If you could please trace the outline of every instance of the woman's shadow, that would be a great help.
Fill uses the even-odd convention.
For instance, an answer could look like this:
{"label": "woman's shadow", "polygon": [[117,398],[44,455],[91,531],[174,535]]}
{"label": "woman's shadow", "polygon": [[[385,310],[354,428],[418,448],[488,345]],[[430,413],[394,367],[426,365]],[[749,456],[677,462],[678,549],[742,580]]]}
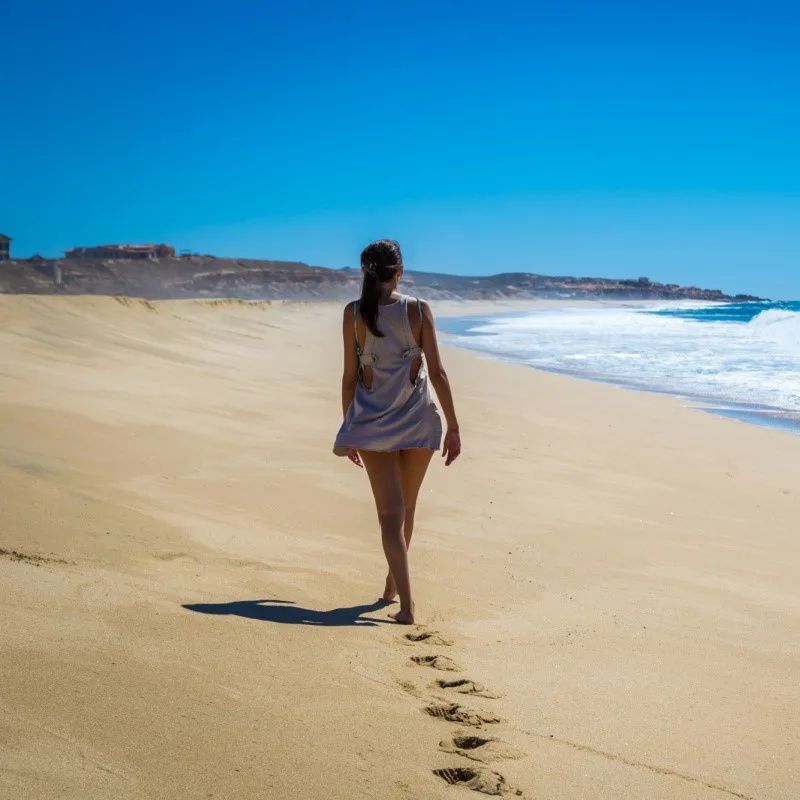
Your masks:
{"label": "woman's shadow", "polygon": [[360,616],[366,613],[378,610],[392,604],[382,599],[370,604],[331,609],[327,611],[318,611],[297,606],[293,602],[273,599],[239,601],[216,604],[199,603],[191,604],[183,604],[182,608],[199,613],[222,615],[234,615],[251,619],[283,624],[333,626],[373,626],[390,621]]}

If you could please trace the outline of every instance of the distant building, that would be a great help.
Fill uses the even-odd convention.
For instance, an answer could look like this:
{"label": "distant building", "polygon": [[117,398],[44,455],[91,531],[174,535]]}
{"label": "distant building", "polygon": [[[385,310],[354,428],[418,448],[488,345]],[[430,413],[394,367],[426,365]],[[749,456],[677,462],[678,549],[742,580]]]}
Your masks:
{"label": "distant building", "polygon": [[11,243],[12,239],[10,237],[0,234],[0,261],[6,261],[10,260],[10,251]]}
{"label": "distant building", "polygon": [[90,258],[115,259],[149,259],[175,257],[175,248],[165,244],[145,244],[141,245],[123,244],[110,244],[91,247],[78,247],[65,251],[65,257],[69,259]]}

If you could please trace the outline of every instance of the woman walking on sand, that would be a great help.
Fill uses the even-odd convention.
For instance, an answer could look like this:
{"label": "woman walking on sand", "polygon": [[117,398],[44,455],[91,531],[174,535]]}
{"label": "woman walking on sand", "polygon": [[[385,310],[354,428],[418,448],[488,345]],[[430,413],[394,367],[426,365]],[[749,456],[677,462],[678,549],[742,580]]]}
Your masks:
{"label": "woman walking on sand", "polygon": [[389,567],[383,598],[389,602],[399,593],[401,611],[390,616],[402,625],[415,623],[407,553],[413,530],[416,501],[433,453],[441,447],[442,423],[429,389],[428,374],[441,404],[447,425],[442,452],[447,467],[460,455],[461,443],[451,390],[439,353],[433,317],[428,303],[399,294],[397,287],[404,271],[400,246],[393,240],[379,240],[367,246],[360,255],[363,278],[361,298],[345,307],[343,323],[344,365],[342,384],[343,422],[334,444],[334,454],[348,457],[356,466],[366,467],[378,513],[384,551]]}

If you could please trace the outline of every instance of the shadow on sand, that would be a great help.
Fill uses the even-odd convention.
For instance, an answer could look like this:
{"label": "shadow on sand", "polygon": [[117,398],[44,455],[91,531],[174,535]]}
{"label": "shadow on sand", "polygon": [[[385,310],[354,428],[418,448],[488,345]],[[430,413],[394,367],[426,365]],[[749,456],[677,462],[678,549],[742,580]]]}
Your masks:
{"label": "shadow on sand", "polygon": [[183,608],[195,612],[219,615],[233,615],[251,619],[283,624],[331,626],[372,626],[391,621],[360,616],[366,613],[379,610],[393,604],[381,599],[371,604],[332,609],[327,611],[318,611],[297,606],[293,602],[273,599],[264,599],[214,604],[197,603],[193,604],[183,604]]}

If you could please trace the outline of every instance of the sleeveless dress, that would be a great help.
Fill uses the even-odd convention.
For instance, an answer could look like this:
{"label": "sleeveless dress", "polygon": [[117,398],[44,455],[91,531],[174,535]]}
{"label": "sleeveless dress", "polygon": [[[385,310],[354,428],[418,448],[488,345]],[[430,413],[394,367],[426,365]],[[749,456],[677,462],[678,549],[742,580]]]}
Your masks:
{"label": "sleeveless dress", "polygon": [[[408,318],[408,297],[403,295],[399,301],[378,307],[377,325],[384,338],[375,337],[367,328],[364,350],[355,342],[361,368],[371,366],[372,380],[370,388],[364,385],[363,374],[357,386],[353,401],[348,409],[335,441],[333,452],[338,456],[346,456],[348,449],[387,452],[419,448],[438,450],[441,444],[442,430],[441,419],[431,394],[427,372],[423,361],[415,381],[411,383],[411,369],[415,358],[422,358],[422,349],[416,345]],[[357,314],[357,303],[354,308],[354,318]]]}

